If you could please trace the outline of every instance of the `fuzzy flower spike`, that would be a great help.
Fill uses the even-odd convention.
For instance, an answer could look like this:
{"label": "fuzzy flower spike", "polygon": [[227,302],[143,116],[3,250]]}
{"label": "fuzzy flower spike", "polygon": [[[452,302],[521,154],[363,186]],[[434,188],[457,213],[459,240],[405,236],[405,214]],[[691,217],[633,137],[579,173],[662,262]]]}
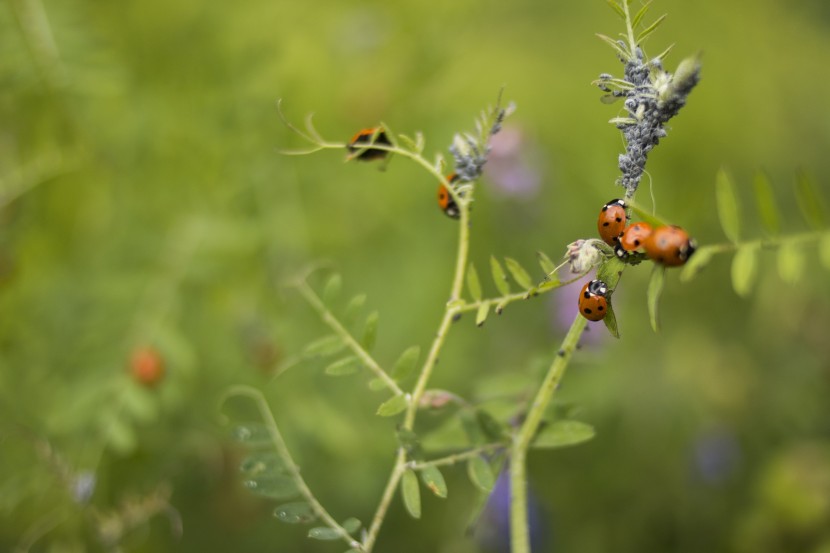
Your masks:
{"label": "fuzzy flower spike", "polygon": [[637,46],[630,55],[624,41],[615,41],[619,57],[625,63],[624,79],[617,79],[608,74],[602,74],[594,84],[609,94],[602,99],[608,103],[623,97],[627,117],[617,117],[611,120],[623,133],[626,141],[626,152],[619,155],[619,167],[622,174],[618,183],[626,189],[625,199],[630,199],[634,196],[643,174],[648,154],[666,134],[665,124],[685,105],[688,96],[700,78],[700,61],[697,55],[683,60],[673,74],[663,69],[662,60],[668,51],[647,62],[641,48]]}

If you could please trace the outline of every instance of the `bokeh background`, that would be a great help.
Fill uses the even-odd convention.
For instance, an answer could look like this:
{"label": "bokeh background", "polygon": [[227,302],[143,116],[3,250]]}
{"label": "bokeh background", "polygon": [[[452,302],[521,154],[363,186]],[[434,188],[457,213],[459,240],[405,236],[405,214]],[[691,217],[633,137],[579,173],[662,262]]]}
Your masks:
{"label": "bokeh background", "polygon": [[[368,390],[365,376],[336,379],[322,375],[323,361],[302,363],[274,379],[274,371],[326,329],[284,280],[320,260],[344,275],[344,297],[369,290],[368,307],[381,313],[376,357],[389,365],[407,345],[428,346],[443,309],[453,266],[456,225],[436,208],[430,175],[403,159],[393,159],[384,173],[371,164],[344,164],[340,151],[284,158],[277,149],[303,146],[278,120],[276,98],[295,122],[312,110],[323,136],[341,141],[382,119],[398,132],[424,131],[428,152],[446,151],[454,133],[466,129],[503,86],[519,108],[506,126],[476,197],[471,257],[483,273],[490,255],[511,256],[532,268],[537,249],[559,257],[569,241],[594,235],[598,207],[621,192],[614,185],[622,137],[608,122],[620,107],[603,105],[590,83],[601,72],[622,73],[614,54],[593,33],[616,34],[622,25],[604,2],[378,1],[247,2],[42,0],[4,0],[0,16],[0,551],[278,551],[340,551],[344,546],[306,540],[306,528],[281,524],[271,515],[275,504],[253,497],[240,487],[238,466],[243,454],[230,438],[217,401],[229,385],[246,383],[263,389],[308,481],[335,516],[370,519],[392,463],[395,421],[373,416],[382,396]],[[742,300],[730,289],[728,256],[718,257],[694,282],[682,284],[672,271],[662,303],[663,331],[650,331],[645,301],[648,267],[629,270],[614,301],[623,339],[616,341],[594,328],[567,375],[559,400],[597,428],[597,438],[577,448],[532,454],[529,471],[546,552],[730,551],[735,552],[830,552],[830,290],[811,245],[803,278],[795,285],[780,280],[773,252],[764,253],[753,295]],[[827,201],[830,178],[830,111],[825,100],[830,49],[830,9],[824,0],[691,2],[658,0],[652,11],[671,15],[647,45],[652,55],[676,43],[667,65],[702,50],[703,80],[649,161],[658,212],[691,231],[701,244],[723,242],[714,202],[714,174],[728,166],[740,188],[747,238],[763,236],[752,202],[751,179],[759,167],[770,174],[788,234],[804,231],[792,190],[796,169],[809,171]],[[576,299],[573,286],[511,308],[479,329],[467,318],[454,326],[432,383],[474,400],[533,383],[557,347]],[[447,501],[424,495],[424,519],[412,521],[396,498],[377,551],[461,553],[498,550],[498,536],[464,535],[476,496],[461,467],[446,471],[450,492]],[[158,352],[168,372],[155,388],[143,388],[129,376],[130,356],[144,346]]]}

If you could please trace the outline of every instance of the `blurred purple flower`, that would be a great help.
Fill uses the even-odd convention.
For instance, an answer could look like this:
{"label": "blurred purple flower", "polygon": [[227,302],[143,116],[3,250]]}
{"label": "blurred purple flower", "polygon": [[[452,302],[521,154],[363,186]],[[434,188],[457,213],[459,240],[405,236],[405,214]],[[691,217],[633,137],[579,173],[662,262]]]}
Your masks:
{"label": "blurred purple flower", "polygon": [[[491,553],[510,553],[510,480],[508,470],[503,470],[496,482],[491,492],[486,505],[478,520],[474,531],[476,540],[484,552]],[[528,522],[530,530],[531,547],[533,551],[550,551],[545,546],[549,544],[549,528],[546,522],[541,506],[529,489],[528,491]]]}
{"label": "blurred purple flower", "polygon": [[526,200],[535,197],[538,193],[542,178],[540,166],[541,156],[538,149],[526,136],[521,130],[515,127],[505,127],[497,134],[493,136],[490,143],[491,149],[488,156],[485,171],[490,188],[498,195]]}
{"label": "blurred purple flower", "polygon": [[736,470],[740,461],[741,453],[739,445],[733,433],[727,429],[721,427],[709,430],[696,438],[693,445],[693,462],[695,475],[707,484],[716,485],[724,483]]}

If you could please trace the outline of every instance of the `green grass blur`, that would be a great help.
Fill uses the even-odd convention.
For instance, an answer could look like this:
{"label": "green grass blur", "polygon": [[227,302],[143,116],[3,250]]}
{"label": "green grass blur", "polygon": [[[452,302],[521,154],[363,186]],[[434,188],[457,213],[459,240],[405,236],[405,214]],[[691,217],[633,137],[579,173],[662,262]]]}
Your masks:
{"label": "green grass blur", "polygon": [[[505,129],[522,140],[518,164],[540,183],[522,195],[485,176],[473,213],[471,258],[493,294],[486,270],[490,254],[513,257],[533,268],[537,249],[557,258],[574,239],[594,236],[598,207],[622,192],[614,186],[622,137],[608,122],[620,107],[603,105],[590,82],[603,72],[621,75],[621,65],[594,33],[617,34],[622,24],[604,2],[341,1],[278,2],[7,0],[0,5],[0,551],[116,551],[100,528],[109,527],[125,552],[308,552],[344,550],[344,546],[307,540],[305,527],[283,525],[271,516],[275,504],[249,496],[238,481],[241,456],[220,416],[218,400],[229,385],[244,383],[263,388],[310,485],[337,518],[357,517],[368,524],[393,461],[395,421],[373,416],[384,396],[367,390],[364,376],[336,379],[322,375],[323,362],[303,364],[272,380],[273,368],[327,330],[285,280],[319,260],[343,273],[345,298],[364,291],[381,318],[376,357],[388,366],[408,345],[428,346],[441,315],[453,269],[456,225],[437,210],[430,175],[405,159],[393,159],[385,173],[372,164],[344,163],[341,151],[285,158],[277,150],[304,145],[280,123],[275,106],[279,97],[293,122],[311,112],[326,139],[346,141],[356,130],[384,121],[399,133],[425,132],[428,152],[445,151],[455,132],[466,130],[503,85],[518,107]],[[730,289],[729,256],[719,256],[694,282],[681,284],[672,270],[662,302],[663,331],[652,333],[646,310],[647,265],[628,270],[614,302],[623,339],[603,339],[596,327],[566,376],[560,397],[598,430],[596,439],[578,448],[531,454],[531,487],[542,505],[549,552],[830,552],[830,290],[811,245],[804,277],[795,285],[781,282],[773,252],[764,252],[754,294],[742,300]],[[656,0],[652,14],[671,14],[647,45],[652,55],[675,43],[668,67],[701,50],[704,78],[650,159],[649,171],[659,214],[690,230],[701,244],[724,242],[715,207],[714,175],[725,164],[740,185],[745,238],[762,236],[751,193],[752,174],[762,167],[772,179],[786,234],[805,230],[791,187],[798,169],[809,171],[830,207],[830,118],[826,98],[830,14],[825,1],[688,2]],[[431,385],[477,399],[514,381],[534,382],[564,335],[558,312],[576,302],[574,287],[508,308],[479,330],[467,316],[454,326]],[[449,499],[424,498],[424,517],[413,522],[396,499],[380,538],[377,551],[473,553],[479,546],[463,534],[475,494],[461,467],[448,470]],[[158,350],[167,375],[154,389],[139,388],[128,375],[129,356],[143,345]],[[86,508],[74,500],[69,486],[83,470],[93,473],[97,484]],[[184,527],[178,538],[165,513],[150,499],[167,494]],[[649,201],[648,181],[638,198]]]}

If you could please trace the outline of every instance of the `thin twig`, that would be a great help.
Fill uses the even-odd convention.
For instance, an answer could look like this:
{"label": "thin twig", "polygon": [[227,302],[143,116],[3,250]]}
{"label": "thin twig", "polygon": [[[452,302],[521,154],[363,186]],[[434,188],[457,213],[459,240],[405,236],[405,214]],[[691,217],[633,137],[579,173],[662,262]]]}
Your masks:
{"label": "thin twig", "polygon": [[417,462],[412,461],[407,464],[407,467],[416,470],[421,470],[428,467],[432,467],[452,465],[458,462],[466,460],[494,450],[498,450],[506,447],[507,443],[492,443],[483,446],[457,453],[444,457],[427,461]]}
{"label": "thin twig", "polygon": [[304,280],[297,284],[298,290],[327,325],[342,339],[350,350],[358,356],[365,366],[371,370],[395,395],[404,395],[404,393],[396,383],[367,351],[357,341],[351,334],[325,306],[322,301]]}

